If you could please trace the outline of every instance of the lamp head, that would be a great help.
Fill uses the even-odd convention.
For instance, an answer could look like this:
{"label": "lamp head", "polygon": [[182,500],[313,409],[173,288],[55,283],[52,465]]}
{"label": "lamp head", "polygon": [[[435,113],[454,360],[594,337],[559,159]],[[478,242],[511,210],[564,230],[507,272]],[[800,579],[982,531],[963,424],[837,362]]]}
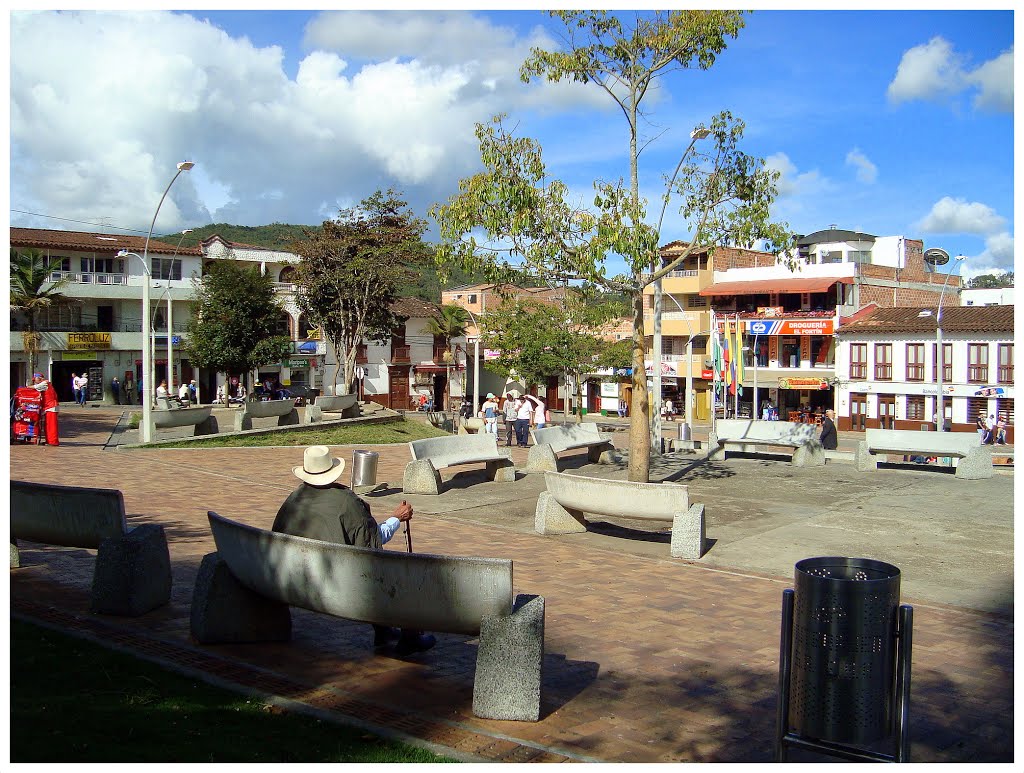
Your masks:
{"label": "lamp head", "polygon": [[121,249],[116,253],[116,257],[125,257],[129,254],[127,250],[123,249]]}
{"label": "lamp head", "polygon": [[193,229],[185,229],[181,231],[181,234],[184,235],[193,232]]}
{"label": "lamp head", "polygon": [[967,258],[967,256],[960,254],[962,255],[959,255],[955,256],[954,260],[957,261],[965,261]]}
{"label": "lamp head", "polygon": [[917,316],[920,318],[932,317],[932,311],[930,310],[923,310],[919,312]]}
{"label": "lamp head", "polygon": [[177,164],[178,171],[187,171],[191,170],[194,166],[194,162],[188,161],[184,161]]}
{"label": "lamp head", "polygon": [[699,140],[704,139],[710,135],[710,130],[703,126],[698,126],[693,129],[690,134],[692,140]]}

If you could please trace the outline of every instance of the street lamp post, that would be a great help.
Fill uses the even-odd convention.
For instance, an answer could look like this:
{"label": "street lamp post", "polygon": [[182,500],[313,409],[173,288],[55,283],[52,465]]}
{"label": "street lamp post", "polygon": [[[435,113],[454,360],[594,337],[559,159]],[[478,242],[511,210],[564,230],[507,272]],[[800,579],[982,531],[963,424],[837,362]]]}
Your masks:
{"label": "street lamp post", "polygon": [[[662,399],[662,385],[661,378],[662,356],[661,309],[662,305],[662,278],[658,277],[654,282],[653,317],[654,328],[652,348],[653,394],[652,401],[654,405],[651,413],[652,445],[659,454],[662,450],[662,430],[660,414]],[[674,183],[686,158],[696,142],[709,136],[711,130],[699,125],[690,132],[691,141],[681,156],[680,160],[667,186],[656,232],[660,243],[661,228]],[[657,270],[661,270],[660,251],[656,262]],[[689,405],[687,405],[687,420],[689,424]],[[688,362],[688,370],[692,368],[692,363]]]}
{"label": "street lamp post", "polygon": [[143,256],[122,249],[118,254],[119,257],[133,255],[142,261],[145,277],[143,282],[142,303],[142,317],[143,321],[142,346],[143,372],[149,383],[144,383],[142,399],[142,413],[141,438],[143,443],[152,442],[152,396],[154,388],[152,382],[152,353],[150,347],[151,324],[150,315],[150,288],[152,276],[148,260],[148,247],[159,211],[168,192],[180,174],[193,168],[194,162],[184,161],[177,164],[177,171],[163,193],[153,216],[144,247]]}
{"label": "street lamp post", "polygon": [[479,396],[479,346],[481,331],[479,324],[471,311],[466,309],[471,318],[476,329],[476,333],[474,347],[474,385],[473,389],[474,401],[473,408],[474,414],[480,409]]}
{"label": "street lamp post", "polygon": [[[936,319],[936,410],[935,417],[936,431],[942,431],[944,423],[943,406],[943,371],[944,367],[943,344],[941,324],[942,310],[942,301],[950,277],[962,264],[967,258],[963,255],[959,255],[954,258],[954,268],[948,272],[943,283],[935,315]],[[945,251],[939,248],[932,248],[924,252],[924,260],[934,266],[945,265],[951,257]],[[921,311],[920,316],[931,316],[931,310]]]}
{"label": "street lamp post", "polygon": [[[168,276],[167,292],[168,296],[167,301],[168,315],[167,320],[167,346],[168,390],[173,394],[174,383],[173,346],[173,317],[171,287],[171,275]],[[172,257],[171,273],[173,274],[173,262],[176,258],[180,246],[185,235],[192,232],[192,229],[184,229],[182,231]]]}

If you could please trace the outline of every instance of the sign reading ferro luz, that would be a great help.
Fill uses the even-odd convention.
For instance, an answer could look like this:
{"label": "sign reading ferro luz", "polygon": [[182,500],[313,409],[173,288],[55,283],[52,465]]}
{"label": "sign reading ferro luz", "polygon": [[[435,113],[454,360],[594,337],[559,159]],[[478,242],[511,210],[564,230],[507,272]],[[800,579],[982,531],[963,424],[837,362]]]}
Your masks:
{"label": "sign reading ferro luz", "polygon": [[112,344],[112,334],[109,332],[68,332],[67,350],[91,350],[110,349]]}

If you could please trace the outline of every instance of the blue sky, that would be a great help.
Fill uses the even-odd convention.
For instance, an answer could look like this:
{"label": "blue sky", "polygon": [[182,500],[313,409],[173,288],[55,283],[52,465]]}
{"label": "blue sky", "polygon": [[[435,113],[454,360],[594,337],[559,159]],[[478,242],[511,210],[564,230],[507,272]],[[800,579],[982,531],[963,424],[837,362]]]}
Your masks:
{"label": "blue sky", "polygon": [[[89,230],[89,222],[144,231],[176,162],[187,157],[198,165],[172,189],[156,227],[163,233],[216,221],[255,225],[277,221],[316,224],[388,184],[402,189],[419,215],[456,192],[458,180],[480,168],[472,126],[500,111],[542,144],[550,173],[564,180],[581,201],[591,201],[593,179],[628,177],[626,126],[607,97],[592,87],[518,82],[517,70],[531,45],[556,46],[557,23],[537,11],[193,11],[39,12],[11,14],[11,224]],[[881,236],[899,234],[969,257],[964,274],[1013,267],[1013,13],[1002,11],[759,11],[746,17],[746,26],[709,71],[689,70],[670,75],[650,101],[652,143],[641,158],[642,187],[656,221],[663,176],[671,173],[694,125],[727,108],[748,124],[743,148],[783,173],[774,215],[802,234],[835,225]],[[688,237],[687,225],[669,208],[662,241]],[[62,51],[63,56],[37,56],[40,50]]]}

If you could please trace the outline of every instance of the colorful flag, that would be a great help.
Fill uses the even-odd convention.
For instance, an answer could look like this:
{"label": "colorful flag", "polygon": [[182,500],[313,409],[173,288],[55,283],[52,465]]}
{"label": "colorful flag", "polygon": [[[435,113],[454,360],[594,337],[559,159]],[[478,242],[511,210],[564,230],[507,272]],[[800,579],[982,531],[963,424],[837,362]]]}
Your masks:
{"label": "colorful flag", "polygon": [[728,394],[734,394],[735,387],[734,376],[734,353],[733,348],[734,344],[731,332],[730,320],[727,314],[724,319],[724,376],[723,380]]}
{"label": "colorful flag", "polygon": [[717,383],[720,382],[723,375],[723,364],[724,360],[722,347],[714,314],[712,310],[711,340],[712,348],[711,357],[712,355],[713,380],[717,389]]}
{"label": "colorful flag", "polygon": [[738,392],[742,397],[742,385],[745,375],[743,348],[743,328],[738,314],[737,314],[735,330],[735,348],[736,356],[735,360],[736,364],[736,384]]}

